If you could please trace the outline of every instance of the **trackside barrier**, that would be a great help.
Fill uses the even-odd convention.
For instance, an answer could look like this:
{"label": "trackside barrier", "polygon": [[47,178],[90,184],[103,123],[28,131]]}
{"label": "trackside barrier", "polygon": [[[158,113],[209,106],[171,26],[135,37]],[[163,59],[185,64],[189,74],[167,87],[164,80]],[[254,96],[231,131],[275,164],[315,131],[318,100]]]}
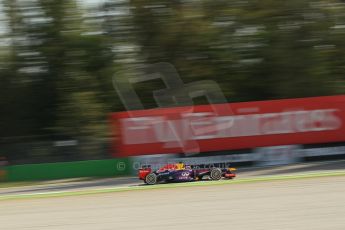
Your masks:
{"label": "trackside barrier", "polygon": [[246,152],[238,153],[231,153],[218,155],[215,153],[210,156],[206,156],[201,153],[194,156],[181,157],[181,155],[173,154],[159,154],[130,157],[132,166],[132,174],[135,175],[138,171],[139,168],[145,165],[150,165],[155,170],[163,166],[168,163],[172,164],[178,162],[183,162],[188,165],[194,165],[202,167],[235,166],[257,166],[261,167],[272,166],[278,166],[308,161],[319,160],[324,160],[345,159],[345,143],[340,143],[336,145],[314,147],[316,146],[303,146],[297,145],[281,146],[265,147],[253,149]]}
{"label": "trackside barrier", "polygon": [[99,160],[69,162],[57,163],[34,164],[18,165],[9,166],[5,167],[6,173],[5,181],[27,181],[50,180],[87,177],[102,177],[125,176],[130,174],[130,163],[128,158],[121,158],[117,159]]}

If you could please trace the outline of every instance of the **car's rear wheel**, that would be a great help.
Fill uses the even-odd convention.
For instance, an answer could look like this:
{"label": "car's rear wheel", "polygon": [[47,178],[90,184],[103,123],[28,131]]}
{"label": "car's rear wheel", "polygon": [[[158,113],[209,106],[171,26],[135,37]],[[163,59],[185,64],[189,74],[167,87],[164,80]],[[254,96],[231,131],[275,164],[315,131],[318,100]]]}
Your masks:
{"label": "car's rear wheel", "polygon": [[149,185],[153,185],[157,183],[157,175],[153,173],[148,174],[145,178],[145,183]]}
{"label": "car's rear wheel", "polygon": [[222,177],[222,171],[218,168],[212,168],[210,172],[210,176],[211,180],[220,180]]}

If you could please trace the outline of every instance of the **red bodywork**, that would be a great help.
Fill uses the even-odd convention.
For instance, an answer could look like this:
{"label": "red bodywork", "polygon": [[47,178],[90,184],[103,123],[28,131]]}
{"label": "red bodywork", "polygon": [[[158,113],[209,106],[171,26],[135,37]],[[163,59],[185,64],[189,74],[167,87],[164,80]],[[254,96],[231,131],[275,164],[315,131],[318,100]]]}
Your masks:
{"label": "red bodywork", "polygon": [[170,170],[168,171],[173,170],[177,170],[177,168],[176,164],[168,164],[160,168],[157,172],[163,172],[167,170]]}
{"label": "red bodywork", "polygon": [[[138,173],[139,179],[144,180],[147,175],[152,172],[152,169],[150,168],[142,168],[144,169],[139,169],[139,175]],[[178,167],[174,164],[168,164],[162,167],[158,170],[157,169],[158,174],[159,172],[163,172],[167,170],[176,170],[177,168]]]}
{"label": "red bodywork", "polygon": [[227,173],[223,176],[228,179],[232,179],[232,178],[236,177],[236,174],[232,173]]}
{"label": "red bodywork", "polygon": [[144,180],[145,180],[145,177],[150,173],[151,173],[152,170],[149,168],[145,168],[143,169],[139,169],[139,171],[138,175],[139,179]]}

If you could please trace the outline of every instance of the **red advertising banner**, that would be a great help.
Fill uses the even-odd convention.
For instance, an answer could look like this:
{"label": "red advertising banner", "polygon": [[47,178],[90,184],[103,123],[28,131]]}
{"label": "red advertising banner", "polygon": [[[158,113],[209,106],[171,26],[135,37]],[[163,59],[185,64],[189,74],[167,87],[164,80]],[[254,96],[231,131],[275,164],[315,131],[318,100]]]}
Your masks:
{"label": "red advertising banner", "polygon": [[230,150],[269,146],[338,142],[345,141],[345,95],[333,96],[293,99],[221,104],[168,108],[112,113],[111,118],[111,123],[114,134],[114,156],[130,156],[150,154],[175,153],[187,153]]}

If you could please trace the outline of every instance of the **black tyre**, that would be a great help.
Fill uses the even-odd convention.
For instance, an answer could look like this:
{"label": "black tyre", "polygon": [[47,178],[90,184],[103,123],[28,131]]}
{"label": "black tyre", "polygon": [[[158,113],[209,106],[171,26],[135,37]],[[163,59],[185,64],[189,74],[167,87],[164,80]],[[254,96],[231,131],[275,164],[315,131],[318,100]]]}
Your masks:
{"label": "black tyre", "polygon": [[153,173],[148,174],[145,178],[145,183],[149,185],[153,185],[157,183],[157,175]]}
{"label": "black tyre", "polygon": [[213,180],[220,180],[222,177],[222,171],[218,168],[212,168],[210,172],[210,179]]}

